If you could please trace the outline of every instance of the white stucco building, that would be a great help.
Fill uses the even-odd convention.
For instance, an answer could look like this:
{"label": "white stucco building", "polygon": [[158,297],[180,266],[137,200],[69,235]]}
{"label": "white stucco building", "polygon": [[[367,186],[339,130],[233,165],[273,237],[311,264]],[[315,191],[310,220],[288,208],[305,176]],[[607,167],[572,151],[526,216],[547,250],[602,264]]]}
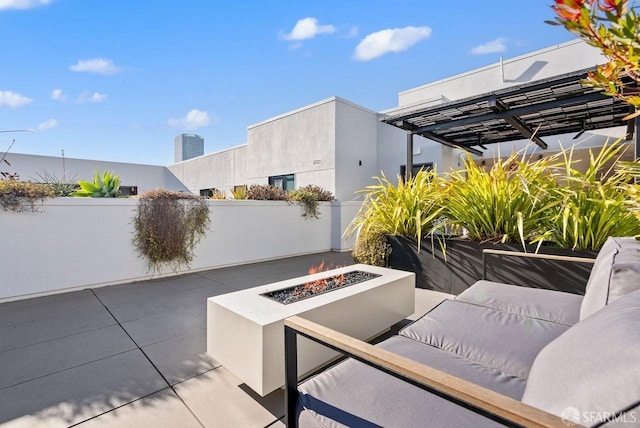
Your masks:
{"label": "white stucco building", "polygon": [[[579,40],[574,40],[410,89],[398,94],[398,106],[382,112],[376,112],[338,97],[332,97],[247,127],[247,144],[179,162],[166,167],[66,159],[66,172],[88,180],[96,167],[119,172],[124,186],[137,186],[139,193],[155,186],[196,193],[213,188],[226,192],[235,186],[273,183],[289,188],[315,184],[333,192],[339,200],[348,201],[358,198],[356,192],[371,184],[371,178],[382,173],[393,180],[407,163],[407,131],[383,122],[384,118],[431,106],[435,106],[586,69],[605,61],[598,50]],[[415,135],[413,141],[413,166],[426,165],[436,167],[440,173],[459,167],[464,151]],[[34,177],[36,172],[43,170],[60,174],[60,158],[11,154],[9,156],[15,169],[24,179]],[[608,136],[619,137],[626,133],[625,126],[585,133],[581,138],[583,148],[602,145]],[[482,157],[489,160],[499,155],[506,155],[527,145],[527,139],[506,142],[485,147]],[[544,137],[548,150],[533,147],[541,153],[558,152],[561,141],[566,146],[575,142],[574,133]]]}
{"label": "white stucco building", "polygon": [[[174,164],[167,168],[194,193],[206,188],[215,188],[225,191],[237,185],[266,184],[275,177],[292,177],[296,187],[315,184],[332,191],[339,200],[351,200],[357,197],[356,192],[371,183],[371,178],[383,173],[391,180],[399,174],[406,163],[406,132],[381,121],[385,116],[433,105],[441,104],[586,69],[605,61],[599,51],[578,39],[497,63],[401,92],[398,97],[398,106],[382,112],[376,112],[337,97],[330,98],[247,127],[247,144]],[[441,172],[459,167],[463,151],[415,135],[413,153],[413,166],[432,165]],[[608,136],[619,137],[625,134],[626,128],[619,127],[584,133],[580,140],[582,148],[601,146]],[[515,141],[488,146],[482,156],[487,159],[506,155],[529,144],[527,138]],[[575,142],[574,133],[543,138],[549,149],[539,153],[558,152],[561,142],[565,147]]]}

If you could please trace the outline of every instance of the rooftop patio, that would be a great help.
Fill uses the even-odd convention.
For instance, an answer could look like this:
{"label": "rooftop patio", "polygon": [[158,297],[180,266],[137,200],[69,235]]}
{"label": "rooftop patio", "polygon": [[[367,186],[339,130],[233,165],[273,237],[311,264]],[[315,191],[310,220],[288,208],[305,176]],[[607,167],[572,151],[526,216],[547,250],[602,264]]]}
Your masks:
{"label": "rooftop patio", "polygon": [[[0,423],[2,427],[122,426],[153,427],[283,426],[284,393],[280,390],[261,398],[221,365],[206,355],[206,299],[212,296],[305,275],[310,266],[323,262],[335,265],[353,264],[349,253],[329,252],[205,271],[173,277],[84,290],[0,304]],[[448,295],[426,290],[416,290],[416,318]]]}

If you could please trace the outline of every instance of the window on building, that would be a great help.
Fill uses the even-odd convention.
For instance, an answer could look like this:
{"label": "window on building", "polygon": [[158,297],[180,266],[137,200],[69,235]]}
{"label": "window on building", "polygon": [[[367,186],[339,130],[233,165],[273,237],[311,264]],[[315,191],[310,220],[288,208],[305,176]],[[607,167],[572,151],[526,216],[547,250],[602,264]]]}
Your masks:
{"label": "window on building", "polygon": [[212,197],[215,189],[209,188],[207,189],[200,189],[200,196],[209,198]]}
{"label": "window on building", "polygon": [[294,174],[288,174],[286,175],[282,175],[269,177],[269,184],[287,191],[292,190],[295,188],[294,178]]}
{"label": "window on building", "polygon": [[[429,171],[433,169],[433,162],[427,162],[429,163],[414,164],[412,168],[412,176],[414,176],[421,170]],[[405,178],[406,174],[406,165],[401,165],[400,168],[400,176]]]}
{"label": "window on building", "polygon": [[121,196],[134,196],[138,194],[138,187],[136,186],[120,186],[120,192]]}

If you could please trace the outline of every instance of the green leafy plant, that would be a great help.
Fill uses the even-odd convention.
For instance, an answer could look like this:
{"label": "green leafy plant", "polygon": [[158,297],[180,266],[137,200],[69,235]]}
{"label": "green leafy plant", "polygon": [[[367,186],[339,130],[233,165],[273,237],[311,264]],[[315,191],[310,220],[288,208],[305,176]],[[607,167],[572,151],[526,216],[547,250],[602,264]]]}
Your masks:
{"label": "green leafy plant", "polygon": [[119,175],[115,175],[109,171],[105,171],[101,178],[100,171],[96,169],[92,182],[81,180],[77,182],[81,189],[75,191],[73,195],[77,197],[116,197],[119,195],[120,181]]}
{"label": "green leafy plant", "polygon": [[38,210],[36,204],[54,196],[54,192],[50,185],[28,182],[24,182],[13,179],[0,179],[0,206],[3,210],[16,212],[29,211],[35,212]]}
{"label": "green leafy plant", "polygon": [[239,200],[243,200],[247,199],[247,195],[248,191],[247,186],[243,185],[239,186],[234,186],[231,190],[232,195],[234,199]]}
{"label": "green leafy plant", "polygon": [[416,175],[406,182],[398,176],[398,185],[394,185],[383,175],[376,178],[377,184],[369,186],[359,193],[365,193],[365,199],[363,205],[345,233],[347,237],[356,232],[365,239],[371,234],[380,233],[413,237],[417,239],[419,250],[421,239],[433,232],[444,209],[443,201],[444,181],[435,170],[427,171],[421,170]]}
{"label": "green leafy plant", "polygon": [[595,71],[589,73],[586,83],[604,90],[607,94],[623,100],[636,107],[640,107],[640,95],[638,89],[640,82],[640,22],[634,6],[629,7],[629,0],[555,0],[554,10],[556,14],[555,21],[547,21],[554,25],[561,25],[584,40],[589,44],[601,50],[608,62],[602,65],[598,65]]}
{"label": "green leafy plant", "polygon": [[37,173],[39,183],[50,185],[53,190],[55,197],[67,197],[74,196],[74,194],[78,188],[77,178],[76,176],[68,177],[59,177],[56,175],[43,170],[43,173]]}
{"label": "green leafy plant", "polygon": [[610,144],[606,144],[596,153],[590,150],[589,164],[584,173],[574,169],[573,148],[562,151],[562,166],[554,171],[557,185],[550,189],[551,198],[559,202],[550,206],[541,219],[539,227],[541,233],[534,241],[551,241],[554,245],[575,250],[598,250],[609,236],[640,236],[640,220],[633,210],[634,195],[630,186],[631,171],[622,170],[616,173],[606,166],[619,158],[622,148],[620,140]]}
{"label": "green leafy plant", "polygon": [[133,243],[143,257],[147,259],[149,270],[158,271],[166,264],[176,271],[183,265],[189,265],[193,258],[195,246],[204,235],[210,223],[208,206],[205,199],[188,194],[160,189],[145,192],[140,197],[137,214],[133,221],[135,232]]}
{"label": "green leafy plant", "polygon": [[391,251],[391,248],[384,233],[374,229],[369,229],[365,230],[361,230],[357,237],[352,252],[354,262],[383,267],[387,266],[388,258]]}
{"label": "green leafy plant", "polygon": [[280,188],[270,185],[251,185],[247,192],[247,199],[254,200],[287,200],[289,199],[288,195],[286,191]]}
{"label": "green leafy plant", "polygon": [[628,198],[628,206],[630,211],[640,220],[640,159],[633,162],[620,162],[616,165],[617,169],[616,173],[629,178],[627,182],[622,185],[623,190],[626,194]]}
{"label": "green leafy plant", "polygon": [[312,192],[307,190],[297,189],[289,192],[289,196],[290,200],[297,202],[302,206],[303,210],[303,217],[310,218],[308,217],[319,218],[319,203],[316,194]]}
{"label": "green leafy plant", "polygon": [[527,158],[526,151],[515,153],[505,159],[498,159],[488,171],[474,162],[469,154],[462,170],[452,172],[448,181],[446,195],[444,199],[446,223],[451,227],[465,229],[469,239],[483,242],[522,243],[536,235],[541,220],[547,210],[557,203],[548,198],[548,191],[555,183],[553,178],[549,173],[549,167],[555,158],[549,157],[532,162]]}
{"label": "green leafy plant", "polygon": [[335,199],[333,193],[319,186],[315,185],[308,185],[300,188],[297,190],[313,193],[318,201],[334,201]]}
{"label": "green leafy plant", "polygon": [[224,191],[221,191],[217,189],[211,189],[211,194],[209,198],[209,199],[218,200],[224,200],[226,199],[226,195]]}
{"label": "green leafy plant", "polygon": [[298,202],[304,209],[303,216],[308,217],[319,218],[319,201],[332,201],[335,199],[332,193],[316,185],[308,185],[289,192],[289,196],[290,200]]}

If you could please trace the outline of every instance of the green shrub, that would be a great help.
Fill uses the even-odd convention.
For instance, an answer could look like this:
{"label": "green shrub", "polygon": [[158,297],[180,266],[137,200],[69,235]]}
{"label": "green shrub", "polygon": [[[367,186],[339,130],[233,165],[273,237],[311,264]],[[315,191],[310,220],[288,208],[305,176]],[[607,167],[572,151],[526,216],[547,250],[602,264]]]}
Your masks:
{"label": "green shrub", "polygon": [[296,202],[303,207],[303,217],[308,217],[319,218],[319,204],[316,193],[306,190],[300,189],[289,191],[289,199]]}
{"label": "green shrub", "polygon": [[316,201],[334,201],[335,199],[334,195],[330,191],[326,190],[319,186],[315,185],[309,185],[299,188],[298,190],[312,193],[316,195]]}
{"label": "green shrub", "polygon": [[559,203],[549,198],[549,189],[556,184],[548,170],[556,158],[549,157],[534,161],[528,160],[524,152],[513,154],[505,159],[496,161],[489,171],[477,165],[469,154],[464,162],[464,169],[450,173],[444,200],[446,223],[449,227],[465,229],[469,239],[483,242],[488,241],[493,242],[512,243],[523,242],[537,235],[542,219],[549,208]]}
{"label": "green shrub", "polygon": [[81,180],[77,182],[81,189],[75,191],[73,195],[77,197],[118,197],[119,195],[120,180],[119,175],[115,175],[109,171],[105,171],[102,178],[98,169],[96,169],[92,182]]}
{"label": "green shrub", "polygon": [[280,188],[270,185],[251,185],[247,192],[247,199],[256,200],[287,200],[289,199],[288,195],[286,191]]}
{"label": "green shrub", "polygon": [[134,220],[135,233],[133,243],[142,255],[147,259],[149,270],[159,271],[163,265],[168,264],[175,272],[182,265],[188,265],[193,258],[194,249],[210,224],[208,204],[203,198],[183,193],[159,189],[145,192],[140,197],[137,214]]}
{"label": "green shrub", "polygon": [[243,200],[247,199],[247,193],[248,191],[247,186],[243,185],[239,186],[234,186],[232,190],[231,191],[233,198],[237,200]]}
{"label": "green shrub", "polygon": [[534,241],[549,241],[554,245],[575,250],[599,250],[609,236],[640,236],[640,220],[637,215],[637,186],[631,185],[630,180],[633,176],[633,170],[629,168],[619,170],[618,174],[605,167],[620,156],[622,148],[620,140],[610,144],[605,144],[596,154],[590,149],[589,165],[584,173],[574,169],[573,148],[562,151],[562,166],[554,170],[556,185],[550,189],[551,200],[558,201],[546,211],[539,225],[539,235]]}
{"label": "green shrub", "polygon": [[374,229],[368,229],[366,232],[362,231],[358,234],[352,253],[353,258],[356,263],[362,263],[370,265],[379,266],[383,267],[387,266],[388,257],[391,251],[391,248],[384,234]]}
{"label": "green shrub", "polygon": [[53,190],[55,197],[69,197],[74,195],[79,186],[77,182],[77,177],[73,176],[68,178],[62,177],[62,178],[45,170],[43,172],[37,174],[40,183],[50,185]]}
{"label": "green shrub", "polygon": [[211,189],[211,194],[209,197],[209,199],[216,200],[225,200],[226,198],[226,193],[217,189]]}
{"label": "green shrub", "polygon": [[374,231],[385,234],[410,236],[417,239],[419,248],[422,238],[434,231],[443,210],[443,202],[444,180],[438,176],[436,170],[428,171],[421,170],[416,175],[406,182],[399,177],[397,186],[392,183],[384,176],[376,178],[377,184],[368,187],[360,193],[365,193],[365,200],[357,215],[347,229],[346,233],[347,237],[356,231],[365,237]]}
{"label": "green shrub", "polygon": [[20,212],[29,210],[33,212],[37,211],[36,202],[41,202],[48,198],[54,197],[54,192],[51,186],[47,184],[34,183],[30,182],[24,182],[13,179],[0,179],[0,205],[4,211],[9,211]]}

